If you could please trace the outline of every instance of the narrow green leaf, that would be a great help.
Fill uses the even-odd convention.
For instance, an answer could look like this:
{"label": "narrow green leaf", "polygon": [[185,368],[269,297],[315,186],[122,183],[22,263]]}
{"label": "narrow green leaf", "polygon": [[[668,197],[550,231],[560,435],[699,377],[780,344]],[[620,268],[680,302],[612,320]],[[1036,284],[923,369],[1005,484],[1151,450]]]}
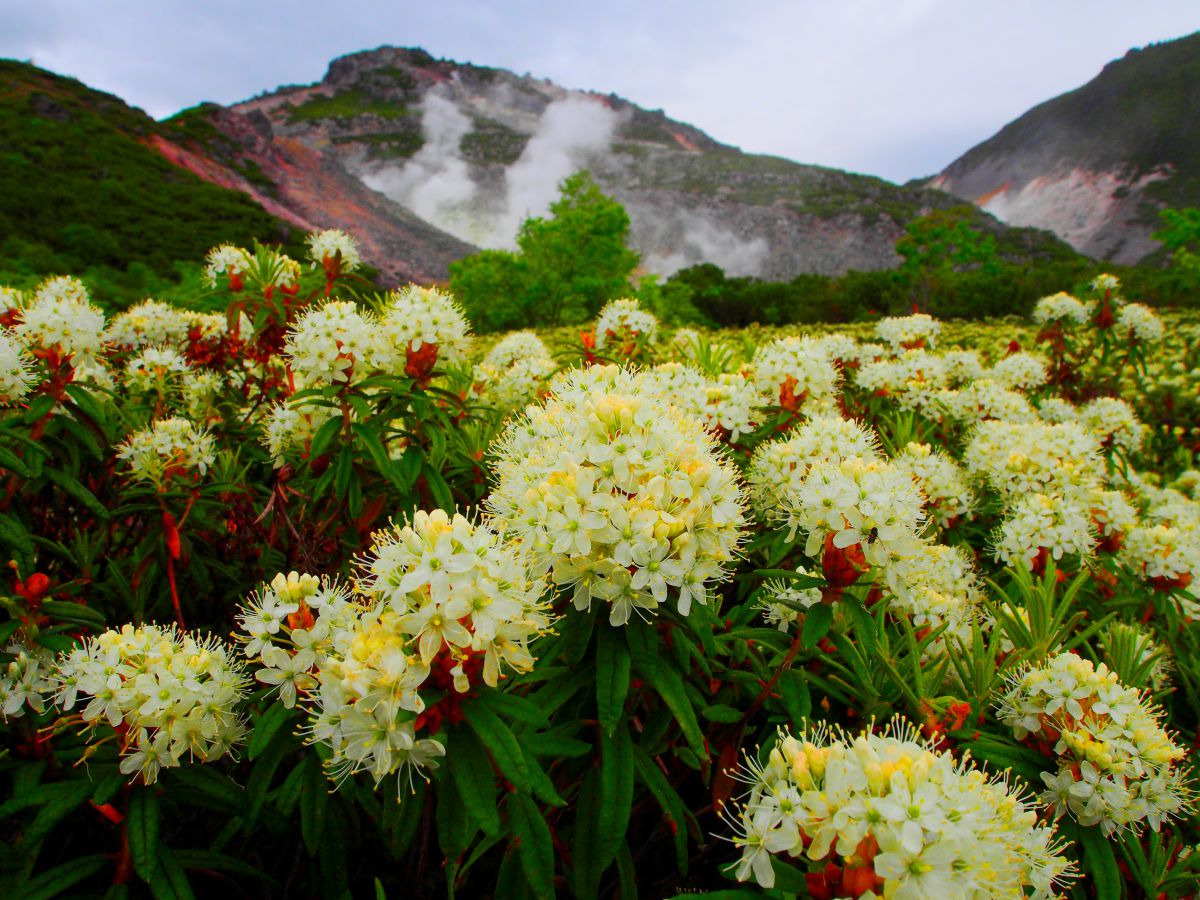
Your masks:
{"label": "narrow green leaf", "polygon": [[344,446],[339,453],[334,466],[334,489],[336,497],[344,499],[347,495],[351,479],[354,474],[354,455],[353,448],[349,446]]}
{"label": "narrow green leaf", "polygon": [[183,868],[190,870],[209,870],[229,873],[243,877],[254,879],[274,888],[278,888],[278,882],[271,875],[240,859],[221,853],[208,850],[194,849],[196,850],[174,850],[174,857]]}
{"label": "narrow green leaf", "polygon": [[555,806],[565,806],[566,802],[558,794],[551,780],[539,763],[534,755],[526,745],[525,735],[521,735],[521,745],[527,767],[529,772],[533,795],[545,803]]}
{"label": "narrow green leaf", "polygon": [[617,860],[620,894],[621,900],[637,900],[638,896],[636,870],[630,849],[627,841],[623,840],[618,851]]}
{"label": "narrow green leaf", "polygon": [[667,827],[671,830],[675,847],[677,868],[681,874],[686,874],[688,864],[686,823],[687,811],[682,800],[651,756],[639,747],[634,747],[634,764],[638,779],[651,793],[665,816]]}
{"label": "narrow green leaf", "polygon": [[24,883],[14,895],[18,894],[22,900],[49,900],[100,871],[110,864],[106,854],[95,854],[72,860],[42,872],[36,877]]}
{"label": "narrow green leaf", "polygon": [[701,715],[710,721],[729,724],[740,721],[742,717],[742,713],[732,707],[722,704],[713,704],[702,709]]}
{"label": "narrow green leaf", "polygon": [[1104,837],[1098,826],[1078,826],[1077,831],[1086,862],[1085,870],[1091,874],[1097,900],[1121,900],[1123,893],[1123,881],[1110,840]]}
{"label": "narrow green leaf", "polygon": [[502,774],[519,789],[528,793],[531,789],[529,775],[521,748],[508,726],[503,723],[487,705],[477,702],[471,702],[463,705],[462,710],[467,722],[478,736],[492,756]]}
{"label": "narrow green leaf", "polygon": [[623,717],[624,704],[630,681],[630,658],[625,641],[617,628],[605,623],[596,625],[597,633],[596,668],[597,715],[605,734],[611,736]]}
{"label": "narrow green leaf", "polygon": [[597,863],[602,873],[615,859],[617,851],[628,827],[632,803],[634,772],[634,758],[632,740],[627,726],[623,722],[611,736],[602,734],[600,742],[600,754],[601,758],[599,791],[603,800],[598,809],[596,840]]}
{"label": "narrow green leaf", "polygon": [[804,672],[791,668],[783,673],[779,680],[780,692],[784,707],[793,726],[797,726],[803,721],[808,719],[812,711],[812,699]]}
{"label": "narrow green leaf", "polygon": [[158,842],[160,811],[157,795],[152,787],[138,786],[131,792],[126,824],[130,852],[136,873],[148,884],[154,880],[158,866]]}
{"label": "narrow green leaf", "polygon": [[440,472],[425,459],[423,467],[423,473],[426,482],[435,504],[442,509],[448,512],[452,511],[455,506],[451,490]]}
{"label": "narrow green leaf", "polygon": [[654,687],[679,724],[688,743],[699,758],[708,759],[708,754],[703,734],[700,729],[692,703],[688,697],[681,677],[676,669],[667,665],[663,665],[660,661],[653,684]]}
{"label": "narrow green leaf", "polygon": [[588,768],[575,803],[576,823],[573,840],[572,865],[572,883],[575,896],[584,900],[596,897],[602,872],[596,845],[597,835],[598,807],[609,801],[599,795],[597,770]]}
{"label": "narrow green leaf", "polygon": [[151,893],[157,898],[164,900],[194,900],[195,896],[185,871],[176,858],[170,847],[164,842],[160,842],[157,847],[158,870],[155,879],[150,882]]}
{"label": "narrow green leaf", "polygon": [[302,764],[303,772],[303,788],[299,799],[301,834],[306,850],[310,856],[315,856],[321,846],[326,824],[329,796],[329,782],[325,775],[320,759],[315,753],[309,753]]}
{"label": "narrow green leaf", "polygon": [[499,715],[510,720],[524,723],[540,728],[545,728],[549,726],[549,719],[539,706],[530,700],[512,693],[505,693],[495,690],[486,690],[479,695],[480,699]]}
{"label": "narrow green leaf", "polygon": [[97,629],[103,629],[106,625],[106,620],[103,614],[96,610],[78,603],[63,601],[45,600],[40,607],[40,611],[56,621],[88,626]]}
{"label": "narrow green leaf", "polygon": [[329,444],[341,429],[343,423],[340,416],[335,416],[322,424],[311,441],[309,453],[311,460],[322,456]]}
{"label": "narrow green leaf", "polygon": [[633,618],[624,628],[633,666],[646,680],[653,681],[657,670],[660,636],[655,624]]}
{"label": "narrow green leaf", "polygon": [[593,612],[587,612],[570,609],[558,625],[562,644],[564,660],[571,665],[579,663],[584,657],[591,639],[596,619]]}
{"label": "narrow green leaf", "polygon": [[807,649],[816,646],[829,632],[833,619],[833,610],[831,605],[823,604],[817,604],[809,609],[805,616],[802,632],[802,646]]}
{"label": "narrow green leaf", "polygon": [[293,717],[293,711],[285,707],[282,702],[275,701],[258,719],[254,726],[247,748],[247,754],[251,760],[257,759],[267,747],[278,732]]}
{"label": "narrow green leaf", "polygon": [[521,745],[532,754],[540,756],[548,756],[570,758],[581,756],[591,751],[592,745],[584,741],[551,733],[536,733],[521,735]]}
{"label": "narrow green leaf", "polygon": [[448,734],[447,765],[464,806],[484,833],[494,836],[500,831],[500,820],[497,804],[497,792],[492,765],[486,750],[471,728],[456,727]]}
{"label": "narrow green leaf", "polygon": [[93,493],[75,478],[60,470],[51,468],[45,470],[44,474],[47,479],[58,487],[64,492],[82,504],[95,517],[102,520],[107,520],[110,514],[107,508],[97,499]]}
{"label": "narrow green leaf", "polygon": [[527,881],[539,898],[551,898],[555,896],[554,873],[555,859],[550,829],[535,804],[524,794],[509,794],[505,807],[514,836],[517,840],[517,849]]}

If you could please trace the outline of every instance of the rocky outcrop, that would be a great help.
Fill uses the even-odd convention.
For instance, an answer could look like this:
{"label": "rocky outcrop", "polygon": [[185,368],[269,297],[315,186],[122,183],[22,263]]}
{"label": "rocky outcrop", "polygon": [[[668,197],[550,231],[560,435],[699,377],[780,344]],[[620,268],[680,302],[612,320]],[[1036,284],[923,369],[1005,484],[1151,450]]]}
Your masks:
{"label": "rocky outcrop", "polygon": [[1048,229],[1087,255],[1131,265],[1160,248],[1150,236],[1157,226],[1157,212],[1165,206],[1200,206],[1200,34],[1129,52],[1123,59],[1111,63],[1089,84],[1035,107],[946,168],[928,184],[974,202],[1006,223]]}

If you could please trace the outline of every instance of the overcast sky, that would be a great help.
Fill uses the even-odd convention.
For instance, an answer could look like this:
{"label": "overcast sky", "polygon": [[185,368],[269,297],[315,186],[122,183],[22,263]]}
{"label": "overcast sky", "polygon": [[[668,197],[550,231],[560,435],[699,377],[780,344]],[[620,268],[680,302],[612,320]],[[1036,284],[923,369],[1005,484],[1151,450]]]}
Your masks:
{"label": "overcast sky", "polygon": [[606,4],[539,0],[358,0],[8,0],[0,6],[0,56],[27,60],[113,93],[159,118],[204,100],[231,103],[284,84],[318,82],[332,57],[385,44],[423,47],[437,57],[511,69],[577,88],[616,94],[704,129],[716,139],[752,151],[882,176],[898,182],[935,172],[1032,106],[1085,83],[1127,49],[1200,31],[1198,0],[1039,0],[823,0],[609,0]]}

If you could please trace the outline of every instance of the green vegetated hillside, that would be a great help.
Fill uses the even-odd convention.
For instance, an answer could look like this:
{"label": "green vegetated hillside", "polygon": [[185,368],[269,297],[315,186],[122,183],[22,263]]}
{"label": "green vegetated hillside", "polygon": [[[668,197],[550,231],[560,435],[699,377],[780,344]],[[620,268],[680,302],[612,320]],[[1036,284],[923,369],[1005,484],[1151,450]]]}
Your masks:
{"label": "green vegetated hillside", "polygon": [[157,136],[170,136],[170,130],[113,96],[27,64],[0,60],[0,271],[10,284],[51,272],[94,273],[101,300],[114,301],[120,290],[154,286],[174,275],[178,261],[199,262],[210,247],[221,242],[288,241],[293,231],[243,193],[218,187],[170,163],[147,144]]}

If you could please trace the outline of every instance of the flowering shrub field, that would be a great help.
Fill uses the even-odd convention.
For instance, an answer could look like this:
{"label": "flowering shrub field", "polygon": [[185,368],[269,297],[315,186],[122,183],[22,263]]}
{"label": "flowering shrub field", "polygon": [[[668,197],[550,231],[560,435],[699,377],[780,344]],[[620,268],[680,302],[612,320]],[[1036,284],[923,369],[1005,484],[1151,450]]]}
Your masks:
{"label": "flowering shrub field", "polygon": [[303,264],[267,248],[214,248],[205,273],[226,314],[199,314],[149,300],[107,318],[76,279],[51,278],[30,294],[0,288],[0,548],[7,563],[0,684],[0,892],[5,896],[345,896],[954,898],[1195,896],[1200,873],[1195,761],[1200,725],[1200,326],[1125,300],[1114,278],[1098,276],[1084,296],[1045,297],[1031,320],[955,325],[919,315],[811,333],[670,331],[632,300],[613,301],[588,331],[522,331],[478,347],[454,298],[428,287],[373,294],[355,275],[358,253],[343,233],[312,234]]}

